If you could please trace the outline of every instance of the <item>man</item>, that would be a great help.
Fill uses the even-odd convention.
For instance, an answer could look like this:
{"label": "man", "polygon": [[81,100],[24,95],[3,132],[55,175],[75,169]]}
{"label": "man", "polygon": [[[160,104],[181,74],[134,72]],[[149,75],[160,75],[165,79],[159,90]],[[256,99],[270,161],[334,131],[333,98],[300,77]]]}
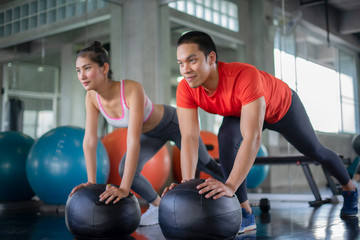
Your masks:
{"label": "man", "polygon": [[340,158],[333,152],[322,145],[317,138],[302,104],[296,93],[289,88],[284,82],[265,72],[259,70],[249,64],[239,63],[226,63],[217,61],[217,53],[215,45],[210,36],[205,33],[196,31],[186,33],[178,39],[177,58],[181,74],[184,78],[179,84],[177,90],[177,110],[182,138],[181,161],[181,168],[183,181],[194,178],[196,169],[199,128],[197,107],[199,107],[210,113],[217,114],[224,116],[223,121],[218,133],[220,162],[225,179],[224,183],[211,178],[198,186],[200,194],[207,193],[205,197],[217,199],[223,196],[231,197],[235,192],[241,204],[243,215],[243,220],[239,232],[256,229],[255,218],[247,198],[246,185],[246,177],[254,162],[261,143],[263,129],[267,128],[281,133],[297,150],[322,164],[341,184],[343,188],[344,205],[341,211],[341,217],[344,218],[356,216],[358,211],[357,203],[358,195],[356,188],[352,182]]}

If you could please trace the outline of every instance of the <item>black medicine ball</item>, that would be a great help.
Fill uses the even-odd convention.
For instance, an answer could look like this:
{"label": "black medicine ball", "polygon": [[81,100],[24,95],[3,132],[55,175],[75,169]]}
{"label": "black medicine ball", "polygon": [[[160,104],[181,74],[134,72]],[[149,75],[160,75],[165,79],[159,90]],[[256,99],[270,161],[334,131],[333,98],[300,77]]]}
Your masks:
{"label": "black medicine ball", "polygon": [[138,201],[134,195],[130,193],[128,197],[122,199],[115,204],[111,203],[107,204],[103,202],[99,202],[99,195],[104,192],[106,188],[106,184],[95,184],[80,188],[67,200],[65,210],[65,219],[68,230],[78,239],[112,239],[127,236],[134,232],[138,226],[140,222],[141,213]]}
{"label": "black medicine ball", "polygon": [[226,239],[234,237],[238,232],[241,224],[242,216],[241,206],[236,196],[230,197],[222,197],[216,200],[209,198],[205,198],[205,194],[199,194],[196,186],[205,181],[201,179],[194,179],[178,185],[163,196],[159,208],[159,222],[162,232],[166,239],[170,240],[185,240],[189,239],[194,240],[207,239],[205,240],[216,239]]}

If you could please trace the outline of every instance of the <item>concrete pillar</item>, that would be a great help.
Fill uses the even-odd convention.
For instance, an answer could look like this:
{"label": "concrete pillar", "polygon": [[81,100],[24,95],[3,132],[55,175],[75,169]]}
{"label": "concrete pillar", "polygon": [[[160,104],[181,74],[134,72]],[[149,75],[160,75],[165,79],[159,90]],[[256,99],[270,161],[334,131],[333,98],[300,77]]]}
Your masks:
{"label": "concrete pillar", "polygon": [[249,2],[249,22],[251,23],[251,27],[248,29],[249,37],[247,43],[247,62],[255,66],[261,70],[263,70],[271,74],[274,74],[274,62],[273,58],[267,57],[273,55],[274,40],[271,24],[272,26],[272,16],[273,16],[271,3],[267,1],[259,0],[253,0]]}
{"label": "concrete pillar", "polygon": [[75,66],[75,55],[74,51],[73,44],[67,44],[62,46],[61,53],[60,95],[60,112],[59,116],[58,125],[70,125],[74,126],[85,127],[86,110],[85,109],[85,91],[79,82],[76,75]]}
{"label": "concrete pillar", "polygon": [[160,13],[158,1],[156,0],[132,0],[124,2],[123,10],[124,14],[123,31],[124,46],[127,46],[124,49],[124,61],[122,64],[123,73],[124,78],[131,79],[142,83],[148,96],[152,99],[153,102],[158,103],[162,94],[158,87],[159,85],[159,56],[160,50],[159,45],[160,41],[159,30],[159,17]]}

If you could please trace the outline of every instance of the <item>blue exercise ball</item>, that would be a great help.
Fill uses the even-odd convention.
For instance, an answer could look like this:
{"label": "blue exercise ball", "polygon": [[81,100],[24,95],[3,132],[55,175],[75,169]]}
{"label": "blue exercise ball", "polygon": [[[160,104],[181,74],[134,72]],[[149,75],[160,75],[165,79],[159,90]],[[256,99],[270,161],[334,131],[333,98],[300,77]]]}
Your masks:
{"label": "blue exercise ball", "polygon": [[[29,153],[26,165],[26,169],[27,175],[30,185],[37,196],[46,203],[51,204],[65,204],[69,194],[73,188],[79,184],[87,181],[87,176],[85,159],[82,146],[85,131],[83,128],[68,126],[62,126],[53,129],[41,136],[34,144]],[[110,172],[110,163],[108,155],[104,146],[100,140],[98,140],[97,149],[97,170],[96,177],[98,183],[106,183]]]}
{"label": "blue exercise ball", "polygon": [[31,199],[34,195],[26,176],[26,160],[29,152],[34,142],[34,139],[22,133],[13,131],[8,131],[4,132],[0,132],[0,202],[13,201],[23,201]]}
{"label": "blue exercise ball", "polygon": [[[247,187],[247,188],[251,189],[256,188],[264,181],[268,174],[270,169],[270,166],[268,165],[253,165],[247,177],[247,183],[246,181]],[[262,144],[257,154],[257,157],[264,157],[268,156],[268,153],[266,147]]]}

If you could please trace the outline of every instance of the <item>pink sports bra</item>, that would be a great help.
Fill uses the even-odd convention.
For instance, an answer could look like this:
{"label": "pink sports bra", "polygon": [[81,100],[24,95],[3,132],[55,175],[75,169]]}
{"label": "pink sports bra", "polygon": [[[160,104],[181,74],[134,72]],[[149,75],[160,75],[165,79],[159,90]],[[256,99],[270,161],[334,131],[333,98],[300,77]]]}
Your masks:
{"label": "pink sports bra", "polygon": [[[120,92],[121,104],[123,115],[119,118],[113,118],[108,115],[105,111],[101,103],[100,98],[98,94],[96,94],[99,107],[101,113],[108,123],[112,126],[116,128],[121,128],[128,127],[129,121],[129,114],[130,110],[126,104],[124,94],[123,80],[121,80],[120,83]],[[149,98],[148,98],[145,93],[144,112],[144,122],[150,117],[153,111],[153,104]]]}

